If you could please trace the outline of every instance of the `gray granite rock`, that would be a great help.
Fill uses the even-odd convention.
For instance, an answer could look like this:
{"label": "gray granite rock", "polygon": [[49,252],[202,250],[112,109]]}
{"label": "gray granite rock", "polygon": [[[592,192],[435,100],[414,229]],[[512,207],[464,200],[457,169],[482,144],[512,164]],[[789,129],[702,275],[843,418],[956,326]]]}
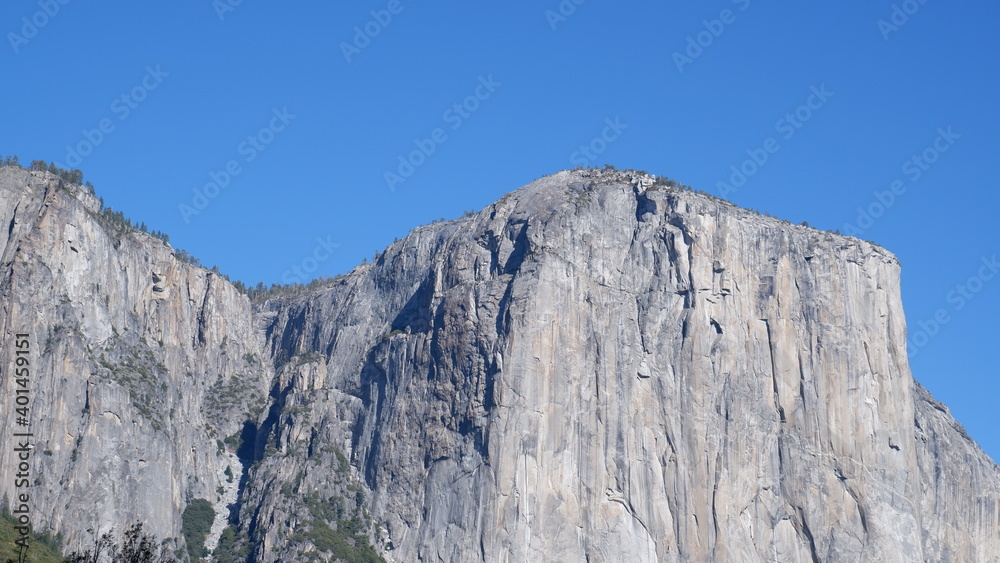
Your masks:
{"label": "gray granite rock", "polygon": [[[205,498],[224,511],[217,489],[229,485],[223,475],[230,462],[220,441],[242,429],[242,421],[261,412],[267,405],[270,373],[261,363],[247,360],[259,356],[262,339],[253,324],[250,301],[216,273],[176,260],[170,247],[146,233],[121,229],[101,214],[99,201],[83,188],[63,184],[51,174],[0,167],[0,223],[10,228],[1,229],[0,359],[6,367],[12,359],[14,333],[29,332],[33,359],[31,428],[36,444],[33,461],[32,515],[36,528],[60,531],[70,547],[77,548],[89,539],[86,529],[119,532],[138,520],[160,538],[180,538],[181,514],[191,499]],[[4,494],[14,499],[11,447],[0,451]],[[6,444],[16,429],[14,417],[0,417],[0,432]],[[13,393],[14,383],[4,372],[2,384],[6,397]]]}
{"label": "gray granite rock", "polygon": [[[237,531],[258,562],[326,560],[332,553],[321,538],[324,529],[367,535],[388,561],[824,561],[1000,561],[1000,469],[909,374],[897,258],[877,245],[761,216],[705,195],[670,188],[639,172],[567,171],[533,182],[469,218],[420,227],[369,263],[323,287],[252,304],[218,275],[173,259],[170,247],[142,233],[120,234],[97,218],[93,196],[44,174],[3,168],[0,172],[0,209],[3,279],[3,335],[31,329],[38,360],[34,428],[52,455],[38,456],[37,518],[78,543],[88,523],[120,527],[139,518],[162,537],[179,537],[180,513],[191,498],[208,498],[222,508],[235,496],[223,473],[236,451],[216,440],[242,434]],[[9,472],[10,448],[3,449],[0,464]],[[0,433],[9,436],[11,420],[1,420]]]}

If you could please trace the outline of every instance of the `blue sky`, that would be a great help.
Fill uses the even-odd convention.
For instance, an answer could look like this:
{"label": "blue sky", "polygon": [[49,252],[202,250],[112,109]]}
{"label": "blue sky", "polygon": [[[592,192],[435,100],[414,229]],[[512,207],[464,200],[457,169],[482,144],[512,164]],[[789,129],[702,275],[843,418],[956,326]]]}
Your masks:
{"label": "blue sky", "polygon": [[80,168],[109,205],[170,235],[171,242],[244,283],[271,282],[346,272],[416,226],[477,209],[535,178],[580,164],[613,165],[664,175],[795,222],[850,232],[888,247],[901,259],[913,374],[947,405],[994,459],[1000,459],[995,413],[1000,387],[994,353],[1000,307],[1000,276],[986,266],[998,253],[997,139],[998,5],[988,2],[857,0],[817,3],[716,0],[682,5],[594,0],[479,2],[368,1],[351,3],[184,0],[168,2],[9,0],[2,19],[4,84],[0,152]]}

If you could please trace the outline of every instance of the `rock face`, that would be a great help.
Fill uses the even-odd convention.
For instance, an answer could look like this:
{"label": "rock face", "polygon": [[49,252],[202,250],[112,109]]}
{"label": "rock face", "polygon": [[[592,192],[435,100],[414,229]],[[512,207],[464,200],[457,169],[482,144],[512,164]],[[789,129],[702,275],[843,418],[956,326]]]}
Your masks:
{"label": "rock face", "polygon": [[[35,526],[46,526],[63,533],[70,546],[79,547],[89,526],[101,532],[144,521],[161,537],[180,537],[181,513],[192,498],[216,499],[218,490],[237,486],[222,477],[230,460],[217,441],[240,432],[244,419],[263,410],[267,401],[269,372],[260,356],[261,339],[254,327],[250,301],[216,273],[176,260],[170,248],[151,236],[124,228],[100,213],[99,200],[78,186],[63,185],[51,174],[0,167],[0,237],[2,366],[13,365],[13,334],[28,332],[32,359],[31,408],[35,443],[31,508]],[[5,495],[15,499],[12,447],[0,451]],[[13,416],[0,418],[0,431],[6,443],[17,429]],[[5,369],[2,385],[6,397],[13,396],[15,384]]]}
{"label": "rock face", "polygon": [[[669,188],[638,172],[560,172],[516,191],[471,217],[419,228],[367,264],[321,288],[252,303],[217,274],[176,260],[168,246],[144,233],[118,232],[102,218],[92,196],[47,174],[0,168],[0,235],[4,340],[30,329],[36,354],[33,428],[41,455],[35,455],[35,518],[78,544],[88,524],[119,528],[142,519],[161,537],[180,538],[180,514],[193,498],[216,502],[223,528],[225,505],[237,496],[231,528],[253,562],[325,560],[344,548],[328,538],[341,534],[358,547],[366,533],[386,561],[413,561],[1000,561],[1000,469],[908,373],[897,259],[878,246],[753,214],[707,196]],[[0,452],[4,491],[12,495],[11,447]],[[4,344],[0,359],[10,366],[12,346]],[[4,437],[14,432],[12,419],[0,421]],[[0,381],[10,397],[10,377]],[[238,472],[230,484],[224,468]]]}

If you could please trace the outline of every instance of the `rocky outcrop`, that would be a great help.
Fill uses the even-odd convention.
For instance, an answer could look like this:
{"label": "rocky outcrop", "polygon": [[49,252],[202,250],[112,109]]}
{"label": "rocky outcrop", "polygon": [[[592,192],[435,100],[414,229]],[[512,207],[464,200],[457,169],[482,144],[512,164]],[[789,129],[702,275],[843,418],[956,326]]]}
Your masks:
{"label": "rocky outcrop", "polygon": [[997,561],[1000,553],[1000,470],[908,373],[897,259],[879,246],[754,214],[713,198],[662,185],[640,172],[567,171],[534,182],[470,217],[419,228],[377,258],[322,288],[251,303],[216,274],[175,260],[166,245],[142,233],[115,234],[101,222],[91,195],[46,175],[0,169],[1,219],[11,226],[4,242],[3,334],[30,329],[39,342],[35,431],[53,444],[39,462],[41,513],[73,540],[87,520],[119,525],[138,518],[156,523],[159,536],[179,536],[179,514],[192,497],[219,501],[229,454],[248,467],[239,483],[233,526],[256,561],[321,561],[345,549],[362,549],[366,534],[389,561]]}
{"label": "rocky outcrop", "polygon": [[[217,502],[228,462],[223,439],[242,430],[242,421],[255,416],[266,406],[270,375],[260,354],[260,333],[253,328],[251,302],[217,274],[175,259],[170,247],[149,235],[126,228],[100,209],[99,201],[83,188],[64,184],[51,174],[0,167],[0,212],[2,260],[0,361],[11,366],[14,333],[29,333],[33,364],[31,384],[31,430],[36,444],[33,461],[32,515],[35,526],[62,532],[69,546],[78,547],[88,538],[87,529],[120,531],[139,520],[160,538],[180,538],[181,512],[195,497]],[[14,479],[7,474],[13,466],[11,447],[0,452],[5,494],[14,499]],[[0,431],[7,441],[16,429],[14,417],[0,418]],[[6,398],[13,395],[14,381],[5,375],[2,384]]]}

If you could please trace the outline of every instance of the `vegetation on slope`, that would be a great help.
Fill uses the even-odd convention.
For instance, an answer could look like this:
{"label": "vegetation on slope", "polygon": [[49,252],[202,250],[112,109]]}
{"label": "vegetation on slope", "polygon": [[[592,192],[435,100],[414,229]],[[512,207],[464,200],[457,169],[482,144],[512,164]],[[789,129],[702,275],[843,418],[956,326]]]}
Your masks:
{"label": "vegetation on slope", "polygon": [[[27,542],[28,547],[26,560],[30,563],[60,563],[64,560],[60,552],[59,541],[48,533],[33,533],[29,534]],[[15,542],[23,536],[14,527],[18,525],[17,520],[8,512],[5,505],[3,513],[0,517],[0,562],[6,562],[18,561],[18,546]]]}
{"label": "vegetation on slope", "polygon": [[193,561],[210,555],[205,547],[205,541],[215,517],[215,512],[210,502],[205,499],[194,499],[188,505],[182,515],[182,533],[186,542],[188,551]]}

